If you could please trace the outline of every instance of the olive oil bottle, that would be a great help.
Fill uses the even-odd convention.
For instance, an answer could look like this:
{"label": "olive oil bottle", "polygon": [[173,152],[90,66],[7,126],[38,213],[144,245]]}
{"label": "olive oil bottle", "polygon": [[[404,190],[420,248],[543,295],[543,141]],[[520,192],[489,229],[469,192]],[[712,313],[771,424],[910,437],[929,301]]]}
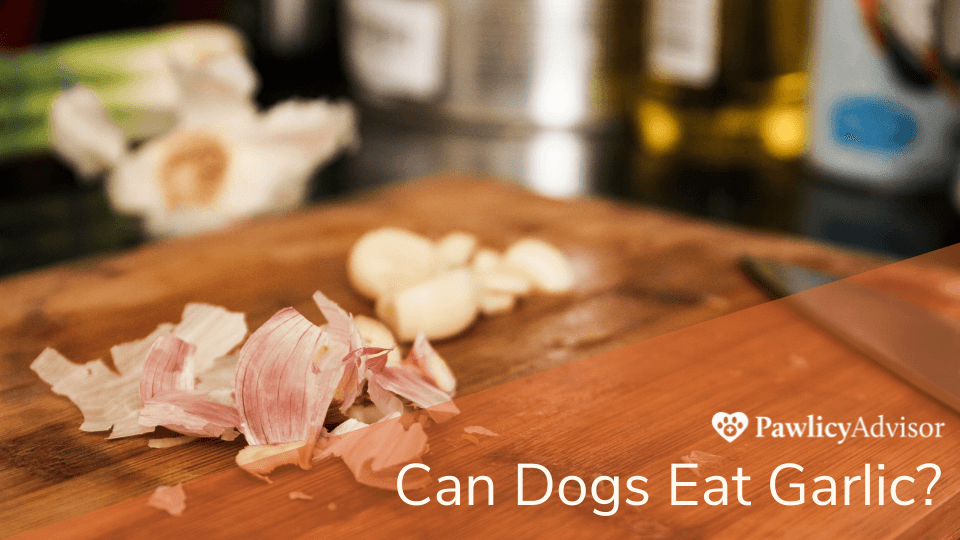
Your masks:
{"label": "olive oil bottle", "polygon": [[743,223],[786,229],[791,226],[793,195],[807,133],[804,105],[806,86],[806,64],[810,17],[810,0],[646,0],[640,22],[642,66],[632,108],[639,146],[634,195],[683,210]]}

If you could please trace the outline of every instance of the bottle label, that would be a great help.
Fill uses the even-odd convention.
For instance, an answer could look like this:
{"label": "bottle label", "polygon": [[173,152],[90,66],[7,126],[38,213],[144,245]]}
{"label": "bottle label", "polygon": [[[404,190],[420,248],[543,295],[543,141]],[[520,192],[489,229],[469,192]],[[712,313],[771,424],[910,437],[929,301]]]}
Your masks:
{"label": "bottle label", "polygon": [[837,104],[833,109],[832,138],[841,145],[882,152],[902,151],[915,142],[917,135],[918,122],[914,115],[902,105],[894,101],[863,97],[845,99]]}
{"label": "bottle label", "polygon": [[346,43],[346,57],[351,71],[365,90],[384,97],[404,97],[416,99],[430,99],[442,88],[443,67],[445,51],[445,19],[441,7],[433,0],[351,0],[346,3],[347,28]]}
{"label": "bottle label", "polygon": [[713,83],[718,73],[718,63],[720,39],[720,0],[652,0],[650,13],[649,70],[655,77],[664,81],[699,88],[706,87]]}
{"label": "bottle label", "polygon": [[918,91],[907,86],[896,70],[889,55],[871,36],[856,2],[817,0],[814,38],[811,47],[810,77],[812,82],[809,104],[811,126],[809,159],[814,172],[838,182],[891,193],[914,191],[941,184],[949,176],[955,154],[953,132],[958,116],[956,109],[944,93]]}

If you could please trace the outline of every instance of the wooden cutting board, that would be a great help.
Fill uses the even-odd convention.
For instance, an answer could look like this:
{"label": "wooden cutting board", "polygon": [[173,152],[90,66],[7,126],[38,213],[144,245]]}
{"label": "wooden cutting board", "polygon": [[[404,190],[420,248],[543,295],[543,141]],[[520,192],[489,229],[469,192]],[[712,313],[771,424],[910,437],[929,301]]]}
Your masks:
{"label": "wooden cutting board", "polygon": [[[708,337],[673,333],[584,363],[576,361],[765,302],[766,297],[752,286],[736,267],[742,255],[781,258],[839,274],[855,274],[889,262],[791,238],[737,229],[604,201],[555,202],[503,184],[460,178],[438,178],[277,218],[262,219],[213,235],[153,245],[123,255],[64,266],[0,281],[0,463],[0,533],[21,532],[151,493],[156,487],[190,481],[192,524],[216,522],[202,518],[242,509],[264,527],[289,525],[281,511],[269,520],[255,512],[260,497],[284,494],[297,482],[322,493],[312,514],[324,512],[342,485],[341,507],[357,510],[332,520],[349,530],[365,519],[367,536],[386,536],[412,524],[434,533],[456,533],[450,527],[467,524],[494,535],[493,523],[530,523],[527,508],[504,503],[489,514],[458,508],[427,528],[423,514],[375,490],[357,488],[346,469],[333,462],[309,474],[283,473],[273,487],[256,484],[230,467],[241,442],[201,441],[163,451],[146,448],[146,437],[107,442],[104,434],[79,433],[80,413],[64,398],[54,395],[27,367],[48,344],[79,363],[107,356],[110,345],[146,336],[159,323],[178,320],[185,303],[199,300],[246,312],[253,329],[282,307],[293,306],[317,322],[320,318],[309,297],[318,288],[350,312],[371,315],[373,307],[347,286],[343,260],[351,244],[366,231],[385,224],[405,227],[436,238],[454,228],[474,232],[485,244],[501,249],[520,236],[537,235],[561,247],[574,262],[579,282],[574,296],[529,298],[512,314],[482,320],[462,336],[436,344],[458,377],[463,415],[431,432],[431,453],[424,457],[438,469],[476,474],[469,464],[487,464],[489,474],[507,486],[519,459],[547,460],[559,470],[597,474],[605,464],[614,475],[647,470],[651,484],[663,485],[664,465],[694,451],[731,451],[699,418],[722,402],[738,410],[799,415],[814,405],[824,414],[920,414],[924,420],[956,424],[956,417],[773,303],[713,321]],[[832,530],[845,537],[877,538],[881,525],[870,521],[892,517],[903,524],[885,537],[906,538],[927,526],[935,539],[955,532],[958,501],[955,459],[943,448],[952,433],[923,458],[943,466],[935,504],[886,515],[881,507],[851,508],[832,514],[815,508],[784,517],[775,505],[719,513],[702,504],[694,511],[676,512],[658,487],[639,517],[624,510],[602,522],[612,537],[625,530],[649,537],[768,537],[782,525],[758,526],[772,517],[794,526],[811,516],[830,515]],[[955,272],[929,264],[899,265],[863,278],[948,314],[960,314],[950,293]],[[785,453],[762,445],[723,455],[727,467],[768,451],[753,467],[758,478]],[[550,511],[570,521],[573,533],[596,529],[591,508],[556,505]],[[137,499],[122,505],[130,521],[115,526],[146,525],[166,517]],[[479,448],[459,437],[466,425],[484,425],[502,434]],[[105,523],[84,530],[85,518],[59,526],[60,533],[103,535]],[[822,448],[807,443],[790,455],[825,466]],[[622,407],[635,407],[641,427],[611,423]],[[251,524],[239,514],[220,523],[220,533]],[[571,408],[544,399],[559,389],[571,397]],[[567,408],[576,412],[583,432],[570,434]],[[893,446],[886,449],[914,459],[918,448]],[[857,459],[845,458],[828,466],[838,473]],[[242,495],[212,497],[226,484]],[[317,531],[307,520],[298,528],[305,536]],[[798,531],[816,531],[817,520]],[[371,521],[368,506],[380,517]]]}

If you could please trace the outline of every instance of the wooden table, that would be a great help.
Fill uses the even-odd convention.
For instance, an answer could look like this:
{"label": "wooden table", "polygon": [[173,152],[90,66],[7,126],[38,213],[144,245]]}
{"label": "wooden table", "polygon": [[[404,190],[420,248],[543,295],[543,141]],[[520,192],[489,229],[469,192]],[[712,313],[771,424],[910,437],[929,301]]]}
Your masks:
{"label": "wooden table", "polygon": [[[161,322],[177,322],[185,303],[201,300],[246,313],[250,328],[256,328],[278,309],[291,305],[316,322],[321,319],[309,296],[318,288],[351,313],[372,315],[372,305],[348,288],[344,266],[348,248],[363,232],[389,223],[435,237],[455,229],[473,232],[486,244],[501,249],[520,236],[534,235],[554,243],[568,254],[579,278],[575,294],[568,297],[530,297],[509,315],[483,319],[463,335],[435,345],[455,371],[466,406],[488,394],[478,392],[759,304],[768,300],[737,268],[744,254],[790,260],[846,276],[881,266],[890,261],[785,236],[737,229],[642,208],[598,200],[560,201],[546,199],[501,183],[453,177],[420,182],[308,209],[283,217],[262,218],[218,233],[152,245],[115,256],[78,262],[0,281],[0,503],[0,536],[26,531],[150,493],[159,485],[171,485],[229,469],[242,442],[200,441],[164,451],[147,448],[145,436],[108,442],[103,434],[80,433],[80,412],[66,399],[55,395],[27,367],[46,345],[79,362],[108,357],[109,346],[145,336]],[[950,299],[935,292],[955,275],[947,269],[909,267],[872,278],[947,313],[955,309]],[[854,364],[839,371],[843,381],[882,380],[955,423],[956,417],[854,355]],[[659,376],[690,397],[694,381],[714,380],[713,370],[731,370],[728,364],[698,365],[684,355],[685,378],[669,377],[670,357],[662,358],[651,377]],[[787,337],[817,332],[794,316],[773,314],[764,333],[787,325]],[[789,410],[790,389],[775,389],[773,373],[758,374],[745,388],[752,392],[776,392],[787,401],[777,408]],[[939,507],[912,508],[912,523],[928,523]],[[726,526],[721,537],[746,536],[747,528]],[[701,527],[695,536],[712,539],[709,527]],[[811,359],[810,364],[825,369],[829,366]],[[545,384],[542,375],[530,385]]]}

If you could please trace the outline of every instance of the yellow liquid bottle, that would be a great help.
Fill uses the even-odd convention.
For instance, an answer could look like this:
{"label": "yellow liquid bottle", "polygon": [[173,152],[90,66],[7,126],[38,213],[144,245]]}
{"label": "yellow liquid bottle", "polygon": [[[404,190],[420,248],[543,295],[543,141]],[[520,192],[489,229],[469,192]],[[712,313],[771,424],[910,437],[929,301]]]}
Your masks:
{"label": "yellow liquid bottle", "polygon": [[641,22],[642,68],[632,109],[639,145],[634,195],[684,210],[759,226],[789,228],[796,185],[807,132],[804,105],[810,0],[646,0]]}

